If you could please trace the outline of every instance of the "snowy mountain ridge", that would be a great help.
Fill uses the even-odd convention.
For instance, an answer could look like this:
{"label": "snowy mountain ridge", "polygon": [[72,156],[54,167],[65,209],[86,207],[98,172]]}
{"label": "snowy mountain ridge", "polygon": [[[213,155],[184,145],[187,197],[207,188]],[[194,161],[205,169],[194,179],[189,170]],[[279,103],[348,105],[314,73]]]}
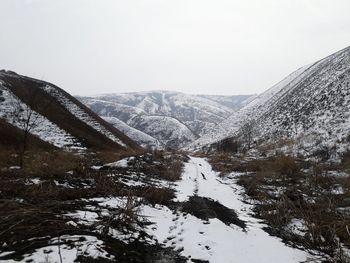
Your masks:
{"label": "snowy mountain ridge", "polygon": [[228,118],[209,131],[203,136],[194,142],[190,147],[200,147],[217,142],[226,138],[234,135],[240,128],[243,124],[253,119],[257,119],[268,110],[269,107],[286,93],[287,93],[289,88],[301,78],[303,73],[310,66],[306,66],[297,70],[275,85],[266,91],[261,94],[257,96],[249,103],[238,111],[234,113]]}
{"label": "snowy mountain ridge", "polygon": [[[229,96],[191,95],[178,92],[168,91],[150,91],[148,92],[137,92],[118,94],[105,94],[88,97],[77,97],[85,104],[102,117],[111,120],[117,128],[121,128],[117,125],[123,126],[124,131],[129,137],[145,146],[154,148],[154,141],[158,141],[163,147],[174,148],[180,148],[185,146],[195,140],[229,116],[236,110],[244,105],[251,95]],[[154,140],[148,142],[143,139],[150,135]],[[134,129],[140,131],[135,135]],[[116,118],[120,121],[115,123]]]}
{"label": "snowy mountain ridge", "polygon": [[83,150],[92,147],[103,147],[121,149],[138,148],[138,146],[126,136],[118,130],[100,118],[77,100],[61,89],[49,83],[27,77],[21,76],[16,73],[2,70],[0,73],[0,117],[10,124],[22,130],[28,130],[29,133],[59,148],[74,149],[79,149]]}
{"label": "snowy mountain ridge", "polygon": [[[218,125],[206,134],[193,143],[190,148],[198,148],[218,142],[226,138],[232,137],[238,134],[243,124],[252,121],[257,121],[258,138],[272,139],[289,138],[293,138],[299,140],[303,137],[309,141],[311,135],[316,142],[318,138],[322,138],[323,144],[332,147],[337,141],[345,143],[347,137],[350,133],[349,114],[350,91],[349,87],[350,65],[350,48],[348,47],[329,56],[311,65],[306,66],[299,69],[271,88],[257,97],[247,105],[235,113],[229,118]],[[335,130],[333,125],[337,125],[339,128]]]}
{"label": "snowy mountain ridge", "polygon": [[[35,135],[41,139],[52,144],[57,147],[62,148],[67,148],[84,149],[81,143],[77,142],[77,139],[50,121],[45,117],[37,112],[33,112],[33,119],[35,119],[39,125],[34,125],[30,132]],[[14,104],[24,110],[27,106],[23,102],[8,89],[4,86],[4,82],[0,82],[0,94],[3,99],[2,103],[0,103],[0,118],[4,119],[11,124],[18,128],[23,129],[23,121],[26,117],[26,112],[23,110],[18,118],[13,118],[14,108]]]}

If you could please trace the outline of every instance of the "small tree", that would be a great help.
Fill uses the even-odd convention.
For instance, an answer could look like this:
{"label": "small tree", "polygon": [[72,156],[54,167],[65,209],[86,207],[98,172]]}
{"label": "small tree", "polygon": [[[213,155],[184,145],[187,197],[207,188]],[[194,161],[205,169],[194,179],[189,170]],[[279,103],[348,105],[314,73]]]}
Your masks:
{"label": "small tree", "polygon": [[217,148],[219,151],[228,152],[237,153],[241,147],[241,143],[238,139],[237,137],[229,137],[217,143]]}
{"label": "small tree", "polygon": [[255,120],[249,120],[243,124],[240,130],[240,134],[242,139],[242,142],[247,150],[251,149],[251,146],[253,142],[254,138],[257,134],[257,124]]}
{"label": "small tree", "polygon": [[[28,103],[24,103],[17,99],[12,100],[12,110],[11,114],[12,122],[22,130],[23,134],[19,155],[20,161],[19,165],[23,168],[25,155],[28,145],[28,139],[30,134],[33,130],[41,125],[44,120],[45,119],[33,109],[35,104],[39,103],[38,98],[39,89],[37,89],[29,94]],[[52,101],[51,101],[43,108],[47,108],[50,105]]]}

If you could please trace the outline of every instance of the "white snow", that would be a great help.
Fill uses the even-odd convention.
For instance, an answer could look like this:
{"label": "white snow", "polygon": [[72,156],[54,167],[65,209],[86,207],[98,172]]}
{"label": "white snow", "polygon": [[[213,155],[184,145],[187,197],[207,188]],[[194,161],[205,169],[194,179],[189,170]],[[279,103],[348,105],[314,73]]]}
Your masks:
{"label": "white snow", "polygon": [[102,116],[103,119],[110,123],[119,130],[128,136],[128,137],[137,142],[140,143],[141,146],[145,147],[149,147],[153,149],[160,149],[163,147],[161,143],[158,140],[147,134],[130,126],[124,122],[115,117],[108,117]]}
{"label": "white snow", "polygon": [[70,213],[65,214],[65,216],[70,218],[79,219],[79,224],[90,225],[91,225],[97,222],[99,217],[97,213],[95,212],[88,211],[82,210],[77,210],[76,212]]}
{"label": "white snow", "polygon": [[[35,252],[30,255],[25,255],[23,260],[18,261],[12,260],[8,260],[5,262],[12,263],[16,263],[20,262],[24,263],[29,262],[42,263],[46,262],[55,263],[65,262],[66,263],[75,262],[75,261],[79,255],[87,257],[88,256],[94,258],[103,258],[114,259],[114,257],[109,255],[104,249],[103,242],[95,237],[93,236],[88,236],[84,235],[80,236],[70,236],[66,235],[59,238],[61,239],[55,238],[50,241],[51,245],[37,249]],[[75,244],[74,245],[70,244],[63,244],[68,241]],[[57,245],[60,243],[60,246]],[[0,254],[1,256],[5,255]]]}
{"label": "white snow", "polygon": [[[173,142],[177,146],[184,146],[196,139],[199,136],[204,134],[229,116],[236,110],[243,105],[244,98],[250,96],[217,96],[193,95],[176,92],[164,91],[149,91],[145,92],[141,92],[117,94],[108,94],[91,97],[85,97],[79,98],[98,114],[105,118],[118,128],[122,130],[131,138],[140,143],[146,144],[148,146],[159,148],[162,144],[167,145],[169,141]],[[159,140],[160,145],[154,144],[153,139]],[[145,136],[145,134],[149,135],[153,140]],[[138,132],[129,128],[135,128]]]}
{"label": "white snow", "polygon": [[127,123],[128,125],[140,130],[145,133],[150,135],[158,140],[162,145],[173,146],[170,144],[174,144],[177,146],[183,146],[196,139],[196,136],[186,125],[175,118],[167,116],[141,115],[130,119]]}
{"label": "white snow", "polygon": [[[240,174],[234,173],[224,179],[219,177],[206,160],[202,158],[191,157],[185,165],[182,180],[172,185],[176,192],[175,201],[182,202],[187,200],[191,196],[196,195],[213,199],[225,206],[235,210],[241,220],[245,221],[247,226],[245,230],[233,224],[227,225],[215,218],[204,221],[194,216],[170,209],[162,205],[151,206],[142,202],[141,198],[135,198],[136,210],[141,218],[145,218],[153,224],[147,224],[144,230],[153,238],[147,242],[160,244],[178,251],[181,255],[188,258],[188,263],[192,259],[207,260],[212,263],[229,263],[237,262],[262,263],[279,262],[288,263],[305,261],[310,255],[303,251],[286,246],[279,238],[270,236],[262,229],[265,225],[259,220],[253,217],[252,212],[253,206],[243,202],[244,196],[244,189],[236,184],[236,177]],[[98,223],[102,216],[108,216],[111,209],[125,206],[128,202],[128,197],[102,197],[85,200],[95,202],[71,213],[65,214],[68,219],[68,224],[75,225],[96,226],[94,231],[99,232]],[[60,246],[63,262],[73,262],[77,256],[83,253],[95,257],[109,258],[103,247],[103,242],[92,236],[84,236],[86,241],[78,241],[79,236],[64,236],[60,239],[74,240],[75,247],[69,247],[65,245]],[[31,259],[35,262],[40,262],[49,258],[51,262],[59,262],[57,239],[53,239],[48,246],[37,250],[31,255],[25,255],[25,260]],[[108,233],[112,237],[128,243],[138,237],[138,232],[122,233],[117,229],[110,228]],[[297,226],[300,230],[300,222],[292,221],[291,227]],[[128,158],[121,160],[123,165],[127,165]]]}
{"label": "white snow", "polygon": [[218,219],[210,219],[209,223],[201,220],[193,216],[179,213],[175,213],[165,206],[158,205],[155,207],[146,206],[142,209],[144,214],[150,221],[156,223],[147,228],[148,232],[156,237],[159,243],[180,251],[183,256],[204,260],[215,263],[244,262],[254,263],[273,262],[300,262],[305,260],[309,256],[306,252],[286,246],[280,239],[271,236],[262,230],[263,224],[257,219],[250,215],[252,207],[242,201],[243,189],[235,184],[234,173],[230,179],[225,180],[218,177],[217,173],[213,171],[209,163],[204,159],[191,157],[185,168],[182,179],[176,186],[177,194],[176,201],[184,201],[196,193],[200,196],[211,198],[218,201],[227,207],[235,210],[239,216],[239,218],[247,223],[247,227],[246,232],[234,225],[227,226]]}
{"label": "white snow", "polygon": [[128,162],[132,161],[135,157],[128,157],[123,159],[122,159],[118,161],[106,164],[105,166],[114,167],[127,168],[128,166]]}
{"label": "white snow", "polygon": [[300,219],[293,218],[287,226],[286,229],[295,234],[300,236],[304,236],[308,229],[304,220]]}
{"label": "white snow", "polygon": [[198,149],[238,134],[243,124],[253,120],[257,121],[256,127],[258,132],[257,139],[266,137],[269,142],[273,143],[282,138],[292,139],[296,141],[295,147],[280,149],[283,153],[310,155],[317,150],[327,149],[335,149],[331,155],[331,160],[336,160],[343,153],[349,150],[350,116],[350,78],[348,73],[350,69],[350,48],[349,47],[333,54],[311,65],[306,66],[299,69],[271,88],[258,96],[245,106],[190,145],[188,149]]}
{"label": "white snow", "polygon": [[[80,150],[85,149],[77,140],[77,139],[50,121],[45,117],[38,113],[34,111],[30,119],[33,124],[30,133],[49,143],[61,148],[77,149]],[[26,115],[31,108],[25,104],[16,96],[8,89],[0,83],[0,91],[2,91],[2,96],[5,100],[2,102],[0,102],[0,118],[4,118],[8,122],[13,125],[21,129],[24,129],[24,124],[27,119]],[[18,113],[18,117],[14,117],[14,111],[22,108],[22,111]]]}
{"label": "white snow", "polygon": [[111,140],[115,142],[124,147],[127,147],[122,141],[106,128],[98,122],[91,116],[88,114],[76,104],[65,96],[65,95],[56,88],[49,85],[47,85],[42,87],[43,91],[44,90],[58,100],[59,103],[63,106],[71,113],[79,119],[97,131],[104,135]]}
{"label": "white snow", "polygon": [[238,111],[233,113],[230,117],[220,123],[197,140],[191,144],[188,148],[196,148],[200,147],[217,142],[235,134],[245,122],[254,119],[258,119],[263,113],[267,111],[270,106],[276,101],[286,94],[293,85],[299,81],[304,76],[304,72],[311,66],[307,65],[297,70],[275,85],[266,91],[261,94],[257,96],[249,103]]}

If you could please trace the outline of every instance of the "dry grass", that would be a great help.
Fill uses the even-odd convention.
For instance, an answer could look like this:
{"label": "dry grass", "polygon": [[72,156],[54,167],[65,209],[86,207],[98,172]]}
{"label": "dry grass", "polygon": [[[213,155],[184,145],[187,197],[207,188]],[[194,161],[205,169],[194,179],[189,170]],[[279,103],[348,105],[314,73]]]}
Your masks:
{"label": "dry grass", "polygon": [[9,167],[18,165],[19,162],[17,152],[15,151],[16,150],[3,148],[3,149],[0,150],[0,169],[2,169],[4,170]]}
{"label": "dry grass", "polygon": [[176,181],[180,179],[185,161],[187,157],[181,154],[165,152],[166,151],[155,151],[151,153],[146,153],[134,159],[131,163],[130,169],[136,172],[141,172],[148,176],[169,181]]}
{"label": "dry grass", "polygon": [[[127,155],[121,154],[112,154],[105,152],[97,154],[89,153],[81,154],[59,151],[53,151],[49,152],[36,150],[29,150],[26,155],[24,168],[20,170],[3,169],[0,175],[0,246],[5,251],[16,249],[16,257],[20,258],[24,253],[30,253],[35,249],[47,245],[48,240],[63,234],[96,234],[91,227],[80,224],[75,226],[67,225],[67,218],[62,215],[83,209],[89,203],[89,198],[114,196],[123,197],[129,197],[124,207],[120,207],[111,214],[102,218],[100,229],[105,229],[105,233],[110,227],[122,230],[132,230],[135,225],[140,225],[136,199],[140,198],[150,204],[167,204],[175,197],[174,191],[168,188],[160,188],[149,186],[128,186],[118,181],[119,173],[139,173],[146,177],[173,181],[179,179],[182,172],[184,155],[164,152],[147,153],[135,158],[135,166],[131,166],[125,170],[96,170],[90,169],[91,165],[101,164],[106,161],[115,161]],[[18,160],[12,155],[16,152],[2,149],[0,152],[2,168],[9,166],[12,161],[15,165]],[[110,239],[102,233],[103,238]]]}
{"label": "dry grass", "polygon": [[[341,207],[350,207],[350,177],[344,177],[330,176],[329,170],[346,170],[347,161],[338,166],[330,165],[323,163],[312,163],[288,156],[279,156],[258,160],[245,161],[240,163],[237,157],[222,154],[219,156],[211,157],[210,161],[216,169],[225,174],[235,171],[242,171],[253,172],[240,176],[238,183],[243,186],[250,197],[259,201],[259,205],[256,206],[255,211],[259,217],[263,218],[270,226],[268,230],[271,234],[280,236],[287,242],[312,250],[317,250],[327,254],[333,262],[349,262],[347,258],[343,255],[339,246],[339,241],[350,248],[350,214],[338,212]],[[286,228],[292,219],[303,220],[308,230],[304,236],[297,235]],[[341,188],[341,192],[334,191],[335,188]]]}
{"label": "dry grass", "polygon": [[145,188],[139,189],[142,191],[137,194],[144,198],[152,205],[160,204],[167,205],[175,196],[174,190],[167,188],[145,187],[147,188]]}

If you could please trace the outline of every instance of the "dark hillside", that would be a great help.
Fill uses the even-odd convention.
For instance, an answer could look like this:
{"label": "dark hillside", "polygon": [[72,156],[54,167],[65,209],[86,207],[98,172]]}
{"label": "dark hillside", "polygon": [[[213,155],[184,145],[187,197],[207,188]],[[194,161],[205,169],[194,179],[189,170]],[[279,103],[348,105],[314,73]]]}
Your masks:
{"label": "dark hillside", "polygon": [[[61,89],[49,83],[7,72],[0,72],[0,78],[11,91],[25,103],[33,109],[78,139],[85,147],[100,150],[138,150],[141,148],[138,145],[125,135],[102,119],[73,97]],[[84,116],[91,118],[97,123],[116,137],[127,146],[127,149],[103,134],[89,125],[77,116],[73,114],[61,103],[53,96],[44,90],[42,86],[49,86],[54,88],[65,99],[79,107],[84,112]]]}

